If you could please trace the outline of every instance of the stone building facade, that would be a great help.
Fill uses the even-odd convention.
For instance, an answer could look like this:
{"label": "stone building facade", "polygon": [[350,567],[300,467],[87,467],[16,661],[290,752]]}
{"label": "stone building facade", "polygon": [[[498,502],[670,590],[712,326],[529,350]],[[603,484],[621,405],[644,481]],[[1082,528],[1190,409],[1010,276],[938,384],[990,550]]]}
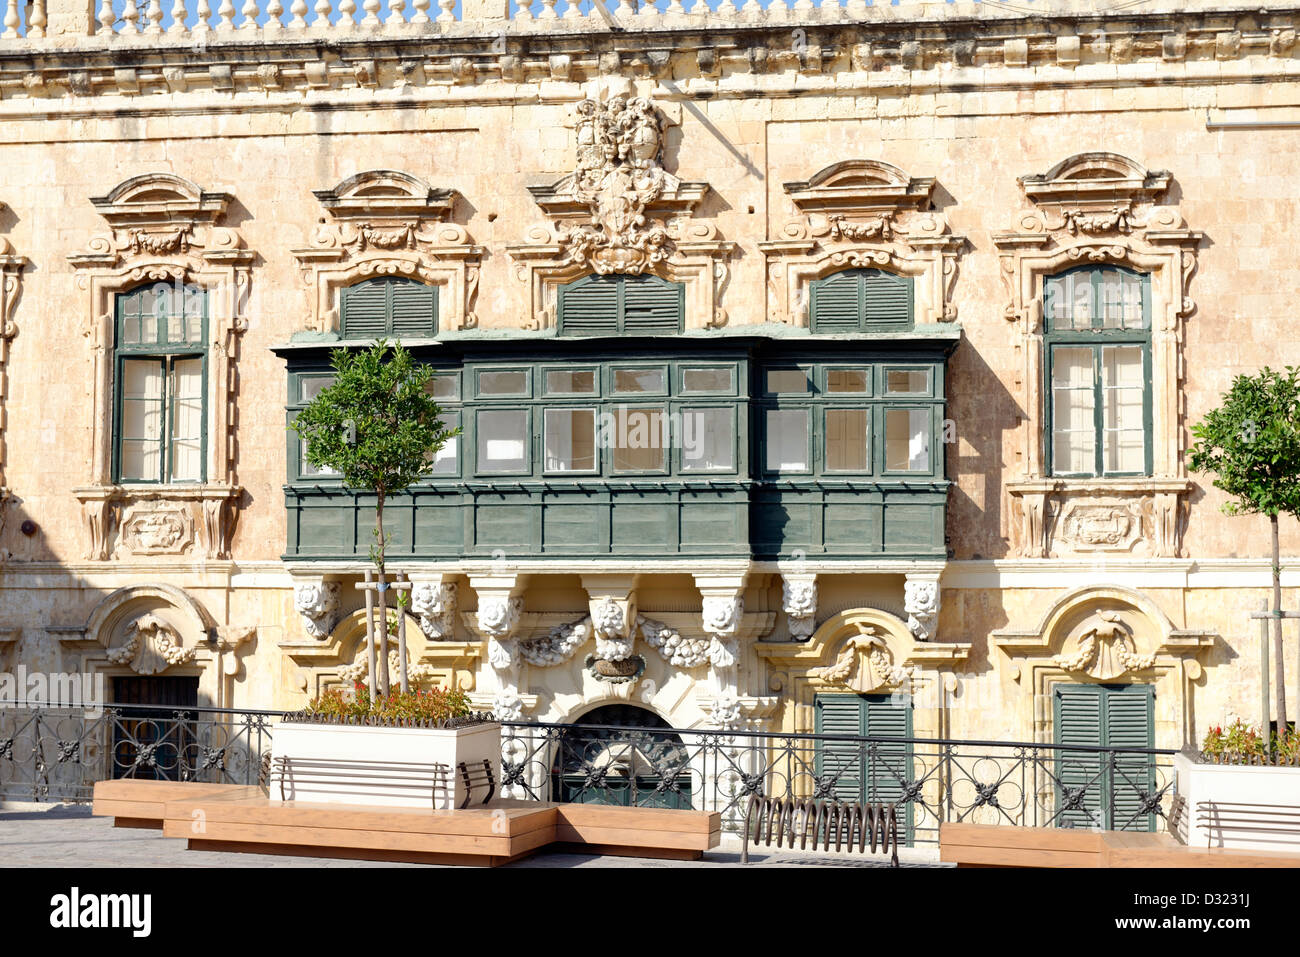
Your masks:
{"label": "stone building facade", "polygon": [[[415,582],[408,630],[416,680],[455,684],[505,717],[573,722],[607,705],[631,705],[677,728],[834,729],[910,692],[906,730],[918,736],[1055,741],[1071,695],[1141,693],[1147,730],[1114,743],[1182,747],[1229,714],[1256,716],[1260,678],[1256,610],[1269,592],[1266,520],[1221,516],[1222,495],[1184,465],[1191,428],[1239,373],[1300,360],[1300,339],[1289,327],[1300,88],[1296,5],[1165,0],[1138,5],[1033,0],[1034,16],[993,3],[797,4],[535,4],[530,12],[500,0],[244,4],[10,0],[0,47],[0,322],[0,667],[102,673],[142,701],[164,686],[212,706],[288,708],[365,672],[361,599],[372,503],[305,465],[287,422],[328,378],[329,350],[394,336],[439,370],[438,395],[465,433],[410,495],[391,504],[394,564]],[[1285,599],[1294,608],[1300,575],[1284,560]],[[1295,523],[1283,522],[1283,554],[1300,548]]]}

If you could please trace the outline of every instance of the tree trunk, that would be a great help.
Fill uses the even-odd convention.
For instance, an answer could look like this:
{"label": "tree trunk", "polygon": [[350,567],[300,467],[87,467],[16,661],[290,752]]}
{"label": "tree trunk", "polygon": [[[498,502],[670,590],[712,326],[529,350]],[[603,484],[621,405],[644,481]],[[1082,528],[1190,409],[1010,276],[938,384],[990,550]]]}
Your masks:
{"label": "tree trunk", "polygon": [[379,640],[378,661],[380,694],[387,698],[390,692],[390,680],[388,664],[388,622],[386,610],[385,545],[383,522],[384,494],[380,490],[377,494],[376,525],[378,538],[377,547],[378,582],[377,587],[379,626]]}
{"label": "tree trunk", "polygon": [[1284,651],[1281,611],[1282,607],[1280,565],[1279,524],[1278,514],[1270,515],[1272,541],[1273,611],[1273,643],[1276,668],[1275,707],[1279,736],[1284,736],[1288,729],[1286,706]]}

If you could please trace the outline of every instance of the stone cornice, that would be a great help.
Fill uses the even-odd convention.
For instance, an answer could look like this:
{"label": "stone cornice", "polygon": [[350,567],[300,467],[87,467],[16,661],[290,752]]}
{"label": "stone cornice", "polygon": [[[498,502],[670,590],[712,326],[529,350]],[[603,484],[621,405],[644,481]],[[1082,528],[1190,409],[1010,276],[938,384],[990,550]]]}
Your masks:
{"label": "stone cornice", "polygon": [[[423,87],[530,88],[535,98],[537,84],[579,82],[610,74],[660,79],[716,88],[741,85],[736,74],[815,77],[860,73],[874,85],[895,79],[898,89],[911,88],[936,71],[970,67],[983,74],[978,85],[1025,80],[1040,68],[1059,72],[1055,82],[1067,85],[1076,69],[1111,65],[1117,79],[1125,66],[1146,66],[1176,76],[1184,63],[1254,59],[1293,60],[1300,4],[1272,9],[1188,1],[1114,13],[1070,9],[1072,3],[1028,17],[990,4],[916,4],[863,8],[871,14],[851,23],[837,6],[834,20],[823,20],[819,10],[758,22],[720,17],[636,17],[617,32],[593,23],[563,20],[454,23],[376,30],[236,31],[203,36],[96,36],[0,41],[0,98],[75,101],[108,93],[146,99],[155,94],[314,91],[349,88],[415,90]],[[801,31],[800,43],[791,43],[791,28]]]}

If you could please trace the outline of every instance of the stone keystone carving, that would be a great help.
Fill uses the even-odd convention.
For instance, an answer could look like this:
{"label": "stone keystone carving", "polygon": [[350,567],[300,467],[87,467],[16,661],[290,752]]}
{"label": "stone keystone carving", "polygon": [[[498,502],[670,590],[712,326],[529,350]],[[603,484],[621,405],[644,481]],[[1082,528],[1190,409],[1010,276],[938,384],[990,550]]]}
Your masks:
{"label": "stone keystone carving", "polygon": [[314,638],[322,639],[328,636],[335,623],[335,616],[339,606],[339,587],[338,583],[322,582],[307,582],[294,585],[294,600],[295,608],[303,618],[305,630]]}
{"label": "stone keystone carving", "polygon": [[558,232],[571,260],[588,264],[598,273],[638,274],[669,256],[669,235],[663,224],[647,220],[645,209],[665,191],[666,175],[660,164],[663,138],[661,118],[648,99],[615,96],[602,106],[589,98],[578,104],[576,167],[570,183],[571,196],[588,207],[590,223],[561,225]]}
{"label": "stone keystone carving", "polygon": [[419,617],[422,631],[427,638],[432,641],[453,640],[453,619],[457,592],[455,583],[417,582],[412,587],[412,611]]}
{"label": "stone keystone carving", "polygon": [[598,657],[615,662],[631,656],[634,636],[628,626],[628,611],[623,605],[611,598],[606,598],[592,604],[592,623],[596,640]]}
{"label": "stone keystone carving", "polygon": [[[859,634],[847,639],[835,661],[830,665],[809,670],[808,675],[830,683],[845,685],[859,691],[868,691],[885,686],[901,686],[911,678],[911,669],[905,666],[895,665],[887,645],[874,628],[859,624]],[[859,673],[860,652],[865,652],[869,673]]]}
{"label": "stone keystone carving", "polygon": [[712,639],[709,655],[710,663],[717,668],[729,668],[735,666],[739,656],[738,644],[736,636],[743,610],[743,599],[739,597],[706,596],[703,600],[702,617],[704,630]]}
{"label": "stone keystone carving", "polygon": [[106,653],[108,661],[115,664],[126,664],[139,675],[157,675],[173,665],[185,664],[194,659],[196,648],[181,648],[179,636],[171,626],[155,616],[145,614],[128,626],[127,633],[130,637],[125,644]]}

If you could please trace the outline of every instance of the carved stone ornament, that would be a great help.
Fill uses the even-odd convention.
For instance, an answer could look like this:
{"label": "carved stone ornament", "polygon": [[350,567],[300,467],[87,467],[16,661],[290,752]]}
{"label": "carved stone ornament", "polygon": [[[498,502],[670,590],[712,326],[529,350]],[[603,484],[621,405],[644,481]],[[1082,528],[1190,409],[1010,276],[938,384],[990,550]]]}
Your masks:
{"label": "carved stone ornament", "polygon": [[449,189],[435,189],[409,173],[393,170],[368,170],[346,178],[334,188],[313,191],[327,214],[310,236],[309,245],[290,251],[298,263],[307,298],[304,331],[335,337],[340,331],[338,309],[339,289],[370,278],[388,276],[403,277],[438,286],[439,332],[473,327],[477,322],[474,312],[483,247],[473,244],[464,227],[450,221],[458,193]]}
{"label": "carved stone ornament", "polygon": [[712,642],[710,638],[685,638],[678,630],[670,627],[663,623],[638,615],[637,628],[645,641],[673,666],[688,669],[703,666],[709,662],[709,652]]}
{"label": "carved stone ornament", "polygon": [[478,628],[485,634],[498,641],[502,641],[512,634],[518,625],[523,602],[521,598],[506,595],[486,594],[480,595],[477,616]]}
{"label": "carved stone ornament", "polygon": [[314,638],[321,639],[328,637],[334,626],[339,606],[340,587],[338,583],[318,581],[297,583],[294,587],[294,600],[295,610],[302,616],[306,632]]}
{"label": "carved stone ornament", "polygon": [[455,582],[414,582],[412,588],[412,612],[419,617],[422,632],[429,641],[448,641],[454,638],[454,616],[457,593],[457,586]]}
{"label": "carved stone ornament", "polygon": [[804,640],[812,634],[816,625],[815,619],[818,597],[816,577],[797,577],[787,576],[782,579],[782,609],[787,616],[791,640]]}
{"label": "carved stone ornament", "polygon": [[526,662],[539,667],[550,667],[568,661],[582,645],[592,638],[593,631],[592,620],[589,616],[576,621],[554,627],[543,637],[519,642],[519,651]]}
{"label": "carved stone ornament", "polygon": [[[347,683],[367,681],[369,671],[368,650],[363,642],[358,650],[352,663],[339,669],[338,678]],[[410,683],[414,685],[431,685],[437,682],[439,676],[438,670],[426,664],[408,661],[407,676]],[[400,653],[398,649],[394,649],[389,652],[388,658],[390,675],[396,676],[401,674]]]}
{"label": "carved stone ornament", "polygon": [[684,182],[662,168],[666,119],[649,99],[616,93],[606,99],[584,98],[575,108],[571,124],[575,136],[574,170],[550,186],[528,187],[549,221],[529,229],[525,243],[508,247],[518,278],[530,284],[535,329],[554,325],[557,286],[590,273],[638,275],[650,272],[686,286],[686,326],[703,328],[723,324],[727,320],[719,300],[731,274],[727,262],[736,244],[718,241],[714,226],[690,218],[708,191],[708,184]]}
{"label": "carved stone ornament", "polygon": [[908,628],[919,641],[931,641],[936,634],[940,603],[940,588],[938,580],[918,579],[909,578],[904,583],[905,606]]}
{"label": "carved stone ornament", "polygon": [[[102,196],[90,200],[111,229],[108,233],[90,238],[86,251],[67,257],[89,299],[83,325],[92,408],[86,413],[91,424],[90,471],[85,485],[72,489],[81,504],[86,531],[86,557],[94,562],[140,555],[191,554],[209,559],[229,559],[243,488],[235,483],[236,444],[232,412],[235,362],[245,329],[254,253],[244,248],[239,232],[221,224],[233,199],[227,193],[206,191],[193,182],[170,173],[158,172],[130,177]],[[206,295],[208,320],[205,411],[208,440],[203,483],[133,485],[113,483],[112,461],[113,388],[116,296],[147,284],[196,287]]]}
{"label": "carved stone ornament", "polygon": [[1155,661],[1155,656],[1138,654],[1131,628],[1117,612],[1101,611],[1085,623],[1081,632],[1066,641],[1075,645],[1072,652],[1055,656],[1055,663],[1066,671],[1079,672],[1101,681],[1111,680],[1130,673],[1151,668]]}
{"label": "carved stone ornament", "polygon": [[154,615],[146,614],[133,621],[126,629],[127,641],[121,646],[108,649],[106,656],[111,664],[126,665],[138,674],[148,676],[159,674],[171,666],[189,663],[194,659],[197,650],[193,647],[186,649],[181,647],[179,635],[171,625]]}
{"label": "carved stone ornament", "polygon": [[952,293],[964,238],[951,234],[944,215],[931,207],[935,179],[911,177],[895,166],[876,160],[855,159],[838,162],[819,171],[806,181],[785,183],[784,188],[797,214],[774,239],[758,244],[767,259],[767,320],[806,328],[810,321],[807,311],[811,281],[850,268],[877,268],[914,278],[916,323],[923,324],[955,321],[958,315]]}
{"label": "carved stone ornament", "polygon": [[[1018,357],[1019,406],[1027,412],[1017,430],[1016,451],[1024,477],[1006,484],[1010,499],[1008,535],[1018,556],[1038,558],[1111,551],[1154,557],[1178,557],[1181,552],[1181,514],[1190,484],[1186,477],[1182,401],[1184,324],[1196,310],[1188,291],[1203,233],[1187,229],[1177,208],[1159,204],[1173,181],[1169,171],[1153,171],[1118,153],[1096,151],[1070,156],[1044,173],[1022,176],[1019,181],[1031,208],[1016,214],[1010,231],[993,234],[1008,299],[1003,315],[1013,325],[1013,341]],[[1144,478],[1050,478],[1047,445],[1044,435],[1048,397],[1044,388],[1044,279],[1075,267],[1117,265],[1144,275],[1151,323],[1151,475]]]}
{"label": "carved stone ornament", "polygon": [[622,659],[614,660],[604,658],[597,655],[588,655],[584,662],[584,669],[596,680],[603,683],[618,685],[635,683],[645,671],[646,660],[640,655],[633,655]]}
{"label": "carved stone ornament", "polygon": [[859,634],[846,639],[841,650],[832,664],[824,667],[809,669],[808,676],[830,684],[838,684],[863,693],[886,687],[901,687],[911,678],[911,667],[894,664],[892,655],[886,642],[872,627],[859,625]]}

